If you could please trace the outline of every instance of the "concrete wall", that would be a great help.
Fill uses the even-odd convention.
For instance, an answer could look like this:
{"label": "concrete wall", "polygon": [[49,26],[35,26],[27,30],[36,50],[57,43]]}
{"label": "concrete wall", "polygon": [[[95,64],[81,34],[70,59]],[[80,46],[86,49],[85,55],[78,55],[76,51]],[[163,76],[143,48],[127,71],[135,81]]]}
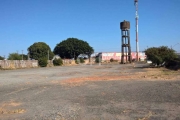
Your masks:
{"label": "concrete wall", "polygon": [[38,67],[38,61],[36,60],[0,60],[0,68],[7,69],[12,69],[23,68],[27,68]]}
{"label": "concrete wall", "polygon": [[75,60],[67,59],[62,59],[63,61],[63,65],[68,65],[75,64]]}
{"label": "concrete wall", "polygon": [[[75,60],[69,59],[62,59],[63,63],[63,65],[75,65],[75,63],[76,65]],[[51,67],[55,65],[53,65],[53,60],[48,60],[48,64],[47,67]]]}

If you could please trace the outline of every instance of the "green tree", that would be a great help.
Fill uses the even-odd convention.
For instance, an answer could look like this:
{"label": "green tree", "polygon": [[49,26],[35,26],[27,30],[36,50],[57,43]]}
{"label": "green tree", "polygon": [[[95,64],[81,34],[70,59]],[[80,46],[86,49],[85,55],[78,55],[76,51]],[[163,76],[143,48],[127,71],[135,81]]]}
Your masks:
{"label": "green tree", "polygon": [[24,54],[22,54],[20,54],[20,55],[22,59],[22,55],[23,55],[23,60],[28,60],[28,56]]}
{"label": "green tree", "polygon": [[8,60],[22,60],[22,57],[17,53],[10,53],[8,57]]}
{"label": "green tree", "polygon": [[152,61],[154,63],[158,65],[164,63],[162,62],[166,62],[173,59],[177,58],[177,56],[175,52],[175,50],[171,49],[166,46],[159,46],[161,47],[157,47],[147,48],[149,49],[145,50],[145,54],[146,54],[148,59]]}
{"label": "green tree", "polygon": [[31,59],[39,60],[41,58],[48,58],[48,52],[49,54],[49,59],[51,60],[52,59],[54,55],[49,46],[50,45],[45,44],[47,43],[41,42],[37,42],[35,43],[28,48],[29,54]]}
{"label": "green tree", "polygon": [[0,60],[4,60],[4,57],[0,56]]}
{"label": "green tree", "polygon": [[80,40],[76,38],[69,38],[65,40],[64,40],[58,44],[55,46],[57,47],[55,47],[53,52],[58,55],[62,58],[68,58],[70,59],[75,57],[75,59],[79,56],[77,55],[83,54],[87,54],[89,57],[89,59],[91,55],[94,51],[93,49],[86,41]]}

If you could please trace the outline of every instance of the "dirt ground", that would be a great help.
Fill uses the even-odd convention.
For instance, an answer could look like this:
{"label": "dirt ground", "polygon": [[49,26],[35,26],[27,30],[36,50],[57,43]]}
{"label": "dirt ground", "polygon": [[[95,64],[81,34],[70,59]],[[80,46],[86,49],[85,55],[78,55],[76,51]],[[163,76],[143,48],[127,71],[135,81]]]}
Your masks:
{"label": "dirt ground", "polygon": [[124,64],[126,65],[116,64],[97,65],[89,65],[67,66],[44,68],[23,69],[13,70],[0,70],[0,119],[5,120],[81,120],[180,120],[180,71],[173,71],[163,68],[148,68],[146,64]]}

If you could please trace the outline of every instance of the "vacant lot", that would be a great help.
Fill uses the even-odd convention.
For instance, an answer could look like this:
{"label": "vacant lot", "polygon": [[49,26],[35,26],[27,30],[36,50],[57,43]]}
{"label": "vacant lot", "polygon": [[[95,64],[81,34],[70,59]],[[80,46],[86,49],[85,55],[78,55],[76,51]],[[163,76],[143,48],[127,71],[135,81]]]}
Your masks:
{"label": "vacant lot", "polygon": [[96,120],[180,120],[180,71],[171,71],[164,68],[143,68],[144,64],[130,65],[122,65],[118,64],[116,65],[89,65],[69,66],[46,68],[25,69],[0,71],[0,119],[7,120],[17,119],[36,120],[44,119],[45,120]]}

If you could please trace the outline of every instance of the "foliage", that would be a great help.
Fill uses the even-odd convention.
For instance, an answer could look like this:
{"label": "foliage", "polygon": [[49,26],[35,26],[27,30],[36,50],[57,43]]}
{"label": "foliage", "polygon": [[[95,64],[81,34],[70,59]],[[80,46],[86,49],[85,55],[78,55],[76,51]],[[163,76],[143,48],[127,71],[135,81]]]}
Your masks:
{"label": "foliage", "polygon": [[78,57],[75,61],[76,64],[79,64],[80,63],[80,59]]}
{"label": "foliage", "polygon": [[158,65],[164,63],[162,62],[166,62],[173,59],[177,58],[177,55],[176,55],[174,50],[169,48],[165,46],[159,46],[161,47],[157,47],[147,48],[149,49],[145,50],[145,54],[147,55],[148,60],[150,60],[154,63]]}
{"label": "foliage", "polygon": [[99,57],[96,57],[95,60],[96,63],[99,63],[103,60]]}
{"label": "foliage", "polygon": [[75,59],[79,56],[77,55],[83,54],[87,54],[89,56],[94,52],[93,48],[85,41],[77,39],[78,38],[69,38],[65,40],[64,40],[58,44],[56,46],[54,49],[54,54],[58,54],[61,58],[68,58],[70,59],[75,57]]}
{"label": "foliage", "polygon": [[110,62],[114,62],[114,59],[112,58],[111,57]]}
{"label": "foliage", "polygon": [[24,54],[22,54],[20,54],[20,55],[22,59],[22,55],[23,55],[23,60],[28,60],[28,56]]}
{"label": "foliage", "polygon": [[83,58],[80,58],[80,63],[84,63],[85,62]]}
{"label": "foliage", "polygon": [[22,56],[17,53],[11,53],[10,55],[9,53],[8,60],[22,60]]}
{"label": "foliage", "polygon": [[63,62],[61,58],[57,59],[55,58],[53,61],[53,65],[56,66],[60,66],[64,63]]}
{"label": "foliage", "polygon": [[4,60],[4,57],[0,56],[0,60]]}
{"label": "foliage", "polygon": [[54,55],[49,46],[50,45],[45,44],[47,43],[42,42],[39,42],[35,43],[28,48],[29,54],[31,59],[40,60],[38,59],[44,58],[48,58],[48,50],[49,52],[49,59],[51,60],[52,59]]}
{"label": "foliage", "polygon": [[114,60],[112,57],[110,60],[110,62],[118,62],[118,60]]}
{"label": "foliage", "polygon": [[39,58],[38,63],[40,67],[46,67],[48,63],[48,62],[47,58]]}
{"label": "foliage", "polygon": [[8,60],[22,60],[22,54],[23,56],[23,60],[27,60],[28,58],[28,56],[24,54],[12,53],[10,55],[9,53]]}
{"label": "foliage", "polygon": [[173,59],[175,60],[170,60],[166,63],[166,67],[172,69],[176,70],[180,69],[180,59]]}

